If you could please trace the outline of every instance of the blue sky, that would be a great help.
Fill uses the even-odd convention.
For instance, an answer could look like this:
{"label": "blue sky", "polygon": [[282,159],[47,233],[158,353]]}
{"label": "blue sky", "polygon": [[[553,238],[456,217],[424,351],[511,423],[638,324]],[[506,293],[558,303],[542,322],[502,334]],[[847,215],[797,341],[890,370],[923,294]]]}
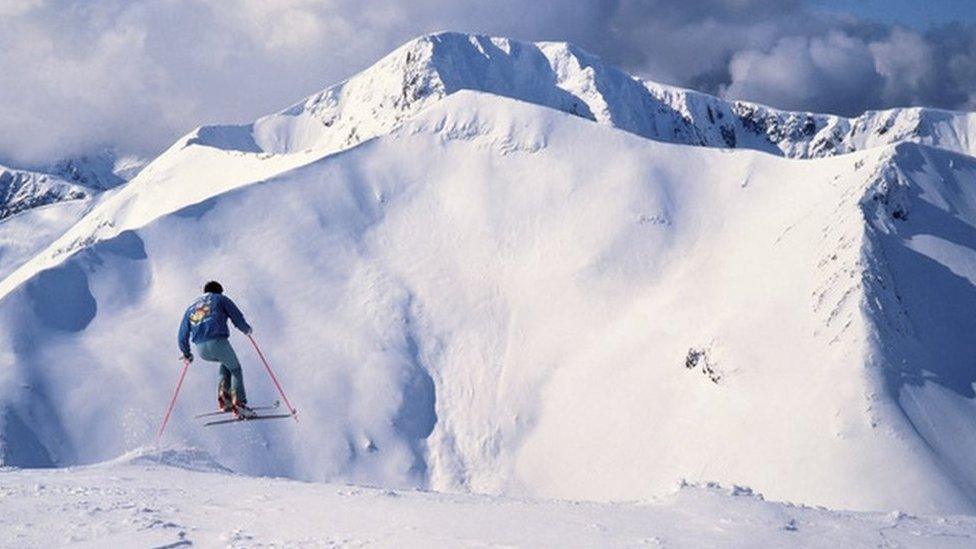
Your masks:
{"label": "blue sky", "polygon": [[904,25],[920,30],[924,30],[933,25],[939,25],[955,22],[976,22],[976,0],[811,0],[812,5],[828,10],[852,14],[859,17],[884,23]]}

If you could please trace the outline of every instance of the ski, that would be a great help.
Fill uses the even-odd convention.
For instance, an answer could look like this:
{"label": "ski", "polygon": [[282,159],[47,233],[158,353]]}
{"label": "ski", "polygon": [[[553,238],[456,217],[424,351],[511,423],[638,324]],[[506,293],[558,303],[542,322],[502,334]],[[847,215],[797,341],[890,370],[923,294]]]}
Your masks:
{"label": "ski", "polygon": [[[224,415],[233,413],[233,411],[221,411],[220,410],[211,412],[199,414],[193,417],[196,419]],[[272,405],[251,407],[251,409],[256,411],[265,410],[272,410],[277,409],[280,405],[280,401],[276,401]]]}
{"label": "ski", "polygon": [[210,421],[204,424],[204,426],[209,426],[232,423],[239,422],[245,422],[268,419],[285,418],[289,418],[293,417],[292,414],[272,414],[270,415],[259,415],[249,418],[237,418],[225,419]]}

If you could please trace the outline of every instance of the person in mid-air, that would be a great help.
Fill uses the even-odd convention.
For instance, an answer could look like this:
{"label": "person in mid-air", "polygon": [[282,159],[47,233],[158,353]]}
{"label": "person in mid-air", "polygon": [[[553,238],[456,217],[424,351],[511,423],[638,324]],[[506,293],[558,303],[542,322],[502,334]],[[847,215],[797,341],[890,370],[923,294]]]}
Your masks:
{"label": "person in mid-air", "polygon": [[244,334],[248,335],[253,331],[241,312],[231,299],[223,295],[223,288],[217,281],[208,281],[203,288],[204,294],[196,299],[187,309],[181,321],[178,337],[178,344],[184,359],[192,363],[193,357],[189,342],[193,342],[199,355],[203,360],[220,363],[217,401],[220,409],[227,412],[233,412],[240,418],[250,418],[256,415],[254,411],[248,407],[241,366],[229,341],[228,319]]}

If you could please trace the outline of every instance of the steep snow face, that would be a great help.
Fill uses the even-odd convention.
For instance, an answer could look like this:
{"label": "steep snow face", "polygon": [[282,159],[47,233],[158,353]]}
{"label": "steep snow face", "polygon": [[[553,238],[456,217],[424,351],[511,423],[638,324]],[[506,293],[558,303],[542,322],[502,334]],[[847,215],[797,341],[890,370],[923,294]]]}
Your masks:
{"label": "steep snow face", "polygon": [[[959,242],[951,217],[914,216],[913,195],[879,183],[887,173],[917,173],[905,155],[919,148],[881,149],[801,163],[764,154],[659,144],[547,108],[473,92],[455,92],[387,136],[320,160],[314,153],[279,155],[204,146],[205,142],[244,143],[237,132],[200,131],[174,146],[39,258],[5,281],[0,310],[0,453],[6,463],[26,465],[68,464],[106,459],[145,442],[156,428],[178,370],[174,338],[180,314],[204,280],[217,277],[245,310],[303,421],[202,429],[191,416],[213,406],[214,366],[194,362],[169,434],[204,448],[236,471],[303,478],[603,500],[640,498],[666,490],[680,477],[751,485],[775,498],[849,508],[973,511],[970,434],[967,397],[922,374],[899,386],[875,305],[886,268],[921,296],[920,283],[878,248],[906,246],[906,239],[878,240],[904,200],[917,232]],[[234,337],[254,403],[276,396],[243,339]],[[918,427],[922,418],[963,430],[948,442]],[[877,204],[890,215],[865,225],[865,213]],[[961,193],[933,177],[926,201],[939,189]]]}
{"label": "steep snow face", "polygon": [[728,102],[702,93],[645,82],[602,62],[599,58],[567,43],[529,43],[500,38],[452,33],[439,33],[418,38],[399,48],[363,72],[277,114],[266,117],[249,126],[212,128],[218,146],[283,153],[307,150],[334,152],[386,133],[424,107],[462,89],[486,92],[553,108],[656,140],[711,147],[755,149],[796,158],[823,157],[911,140],[968,154],[976,154],[976,115],[927,109],[900,109],[867,113],[855,119],[809,113],[787,112],[745,102]]}
{"label": "steep snow face", "polygon": [[976,396],[974,392],[976,345],[973,336],[976,324],[972,313],[976,298],[976,159],[931,147],[903,144],[887,152],[887,159],[876,168],[871,178],[872,184],[861,205],[868,221],[864,280],[866,312],[872,320],[873,354],[869,361],[882,366],[890,393],[897,396],[899,407],[945,471],[970,493],[976,492],[976,475],[966,455],[976,440]]}
{"label": "steep snow face", "polygon": [[789,112],[741,101],[727,102],[702,93],[645,83],[650,93],[679,112],[685,124],[675,128],[671,140],[664,135],[652,136],[668,141],[707,146],[756,149],[793,158],[821,158],[905,142],[920,143],[970,155],[976,154],[976,114],[925,108],[905,108],[867,112],[854,119],[806,112]]}

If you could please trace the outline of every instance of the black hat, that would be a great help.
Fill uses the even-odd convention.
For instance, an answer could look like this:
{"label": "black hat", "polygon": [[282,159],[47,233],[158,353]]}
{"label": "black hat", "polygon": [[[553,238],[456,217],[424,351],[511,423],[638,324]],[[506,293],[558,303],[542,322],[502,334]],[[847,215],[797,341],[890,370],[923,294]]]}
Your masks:
{"label": "black hat", "polygon": [[203,291],[206,293],[212,293],[221,294],[223,293],[223,289],[220,283],[216,281],[211,280],[204,285]]}

